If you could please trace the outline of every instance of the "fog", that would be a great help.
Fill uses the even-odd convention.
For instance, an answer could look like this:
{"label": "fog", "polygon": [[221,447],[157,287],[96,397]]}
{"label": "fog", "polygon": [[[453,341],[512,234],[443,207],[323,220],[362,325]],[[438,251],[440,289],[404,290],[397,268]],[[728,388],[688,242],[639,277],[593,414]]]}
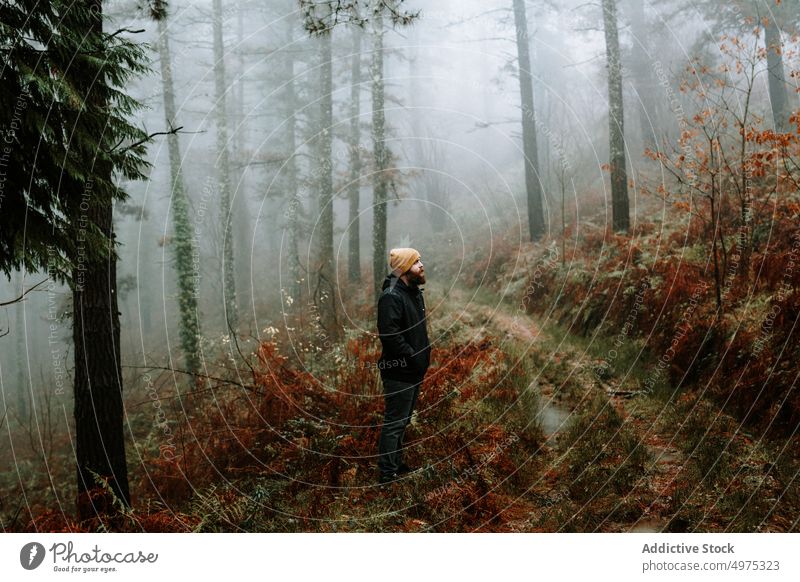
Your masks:
{"label": "fog", "polygon": [[[360,277],[348,282],[348,293],[362,293],[367,315],[372,301],[374,192],[376,167],[373,135],[374,62],[372,22],[357,27],[343,19],[331,30],[331,125],[323,124],[324,38],[309,34],[297,1],[221,2],[222,61],[215,58],[213,2],[180,0],[170,3],[162,31],[140,2],[116,1],[106,3],[106,30],[125,29],[128,37],[147,44],[151,70],[126,88],[144,107],[135,121],[155,136],[148,151],[147,181],[122,183],[130,198],[115,207],[123,371],[136,390],[142,368],[185,368],[175,251],[175,180],[166,133],[178,128],[179,167],[188,205],[187,218],[193,246],[189,268],[196,301],[203,370],[229,361],[238,370],[234,354],[291,326],[291,315],[314,304],[316,263],[325,239],[324,203],[320,197],[321,135],[331,133],[334,289],[344,288],[353,229],[357,229]],[[408,1],[403,9],[419,15],[407,26],[385,22],[383,63],[387,196],[386,249],[405,245],[422,249],[430,280],[447,288],[468,275],[458,266],[477,254],[490,252],[498,236],[523,244],[529,241],[517,39],[511,0],[438,0],[434,2]],[[600,3],[568,2],[526,2],[540,184],[546,241],[610,225],[608,58]],[[660,199],[641,195],[641,181],[667,179],[644,148],[675,153],[685,120],[700,111],[696,98],[682,86],[696,57],[716,68],[734,61],[720,46],[726,36],[739,36],[746,47],[762,46],[763,30],[754,35],[753,5],[765,15],[775,7],[771,2],[731,2],[723,9],[714,2],[639,2],[620,0],[617,8],[622,70],[625,150],[632,222],[659,218]],[[5,406],[26,414],[33,396],[35,406],[67,410],[71,392],[72,363],[70,290],[41,272],[23,272],[0,284],[0,299],[13,299],[35,283],[46,282],[0,312],[2,383]],[[766,60],[757,62],[750,108],[772,125]],[[781,20],[790,106],[795,106],[796,14],[793,21]],[[175,114],[168,124],[159,49],[168,36]],[[347,329],[366,325],[338,307],[337,321]],[[354,33],[361,36],[355,65],[361,80],[354,86]],[[353,175],[353,136],[356,129],[359,170]],[[55,386],[46,402],[35,403],[42,388]],[[354,181],[359,197],[355,215],[350,207]],[[232,345],[231,330],[236,328],[238,348]]]}

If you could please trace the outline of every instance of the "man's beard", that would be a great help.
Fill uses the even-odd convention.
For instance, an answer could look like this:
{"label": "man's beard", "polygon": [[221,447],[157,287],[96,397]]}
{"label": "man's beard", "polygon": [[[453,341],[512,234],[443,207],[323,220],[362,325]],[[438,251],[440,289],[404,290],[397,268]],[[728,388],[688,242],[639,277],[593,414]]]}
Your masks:
{"label": "man's beard", "polygon": [[426,282],[424,273],[417,274],[409,273],[409,282],[417,286],[422,285]]}

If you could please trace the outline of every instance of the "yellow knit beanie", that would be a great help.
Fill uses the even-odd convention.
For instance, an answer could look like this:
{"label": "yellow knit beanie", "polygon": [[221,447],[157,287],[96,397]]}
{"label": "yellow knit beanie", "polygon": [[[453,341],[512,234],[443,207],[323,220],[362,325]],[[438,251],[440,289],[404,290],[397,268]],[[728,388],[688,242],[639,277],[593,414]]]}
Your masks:
{"label": "yellow knit beanie", "polygon": [[407,272],[417,261],[420,257],[420,253],[416,250],[412,248],[397,248],[390,251],[390,258],[389,265],[395,275],[400,276]]}

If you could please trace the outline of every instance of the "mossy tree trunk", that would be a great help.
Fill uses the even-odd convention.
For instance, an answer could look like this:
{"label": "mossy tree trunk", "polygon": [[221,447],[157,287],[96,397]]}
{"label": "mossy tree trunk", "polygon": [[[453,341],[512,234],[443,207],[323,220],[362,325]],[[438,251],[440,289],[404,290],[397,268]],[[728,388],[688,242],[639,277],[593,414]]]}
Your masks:
{"label": "mossy tree trunk", "polygon": [[[174,258],[178,286],[179,332],[186,370],[192,373],[199,371],[201,363],[200,340],[201,331],[198,312],[197,289],[194,257],[197,250],[194,242],[186,188],[182,173],[182,161],[178,134],[170,133],[167,138],[171,176],[171,198],[174,235]],[[166,11],[163,16],[157,20],[159,36],[158,44],[166,123],[168,127],[175,127],[177,114],[175,103],[174,86]]]}
{"label": "mossy tree trunk", "polygon": [[228,119],[226,107],[227,93],[223,31],[223,21],[222,0],[213,0],[213,47],[215,90],[215,108],[217,155],[216,161],[219,185],[221,226],[222,232],[222,250],[221,254],[224,304],[226,324],[235,331],[238,324],[238,313],[235,274],[235,260],[233,244],[229,145],[228,140]]}

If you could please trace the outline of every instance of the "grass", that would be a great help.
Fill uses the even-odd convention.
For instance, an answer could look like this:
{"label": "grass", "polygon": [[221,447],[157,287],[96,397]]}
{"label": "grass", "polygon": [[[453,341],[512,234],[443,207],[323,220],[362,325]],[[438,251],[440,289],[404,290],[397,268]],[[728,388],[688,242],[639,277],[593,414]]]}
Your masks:
{"label": "grass", "polygon": [[545,440],[539,415],[541,396],[535,378],[535,364],[530,351],[519,341],[511,340],[504,343],[504,352],[505,356],[502,388],[510,393],[506,398],[513,400],[513,411],[508,420],[509,424],[515,432],[524,433],[531,443],[540,443]]}
{"label": "grass", "polygon": [[[464,294],[442,301],[431,324],[436,343],[435,366],[425,386],[417,416],[408,431],[409,461],[426,469],[387,488],[376,487],[375,444],[381,417],[380,386],[374,373],[360,365],[376,356],[375,341],[352,333],[338,350],[325,355],[309,353],[318,374],[338,390],[321,390],[302,369],[280,355],[277,345],[264,352],[255,391],[245,399],[233,392],[198,396],[190,402],[191,422],[198,421],[197,442],[182,443],[183,469],[192,471],[190,478],[175,466],[161,463],[149,474],[169,508],[150,505],[142,497],[131,519],[141,531],[353,531],[509,531],[513,518],[530,531],[614,531],[641,518],[653,495],[648,480],[656,468],[648,448],[640,442],[637,424],[672,435],[685,459],[669,508],[669,531],[754,531],[766,527],[784,531],[798,527],[790,520],[800,512],[796,478],[798,465],[790,450],[783,453],[738,432],[736,424],[709,404],[681,393],[660,399],[643,395],[631,400],[635,414],[614,408],[605,388],[634,389],[653,368],[643,359],[638,341],[628,340],[617,346],[613,337],[581,337],[553,324],[532,344],[513,338],[500,341],[477,329],[484,324],[482,311],[463,306]],[[575,411],[568,426],[552,439],[546,439],[538,415],[545,397]],[[144,411],[138,421],[151,430],[141,453],[155,466],[158,440]],[[612,366],[596,367],[615,348]],[[188,433],[175,425],[176,442]],[[172,483],[179,485],[171,498],[165,491]],[[474,301],[491,301],[486,290]],[[435,287],[428,296],[429,305],[438,297]],[[175,510],[180,520],[165,514]]]}
{"label": "grass", "polygon": [[[538,387],[547,383],[554,385],[556,395],[587,406],[560,440],[570,445],[563,451],[565,458],[556,468],[566,467],[563,475],[556,469],[553,489],[567,487],[552,504],[543,496],[538,502],[546,503],[538,525],[547,531],[601,531],[615,523],[637,522],[653,493],[647,490],[651,474],[661,471],[647,447],[638,441],[635,427],[628,425],[607,402],[606,389],[637,394],[625,405],[636,423],[650,434],[673,435],[672,443],[678,445],[678,461],[684,460],[675,482],[664,494],[670,496],[666,509],[667,531],[757,531],[766,528],[784,532],[798,527],[788,516],[798,515],[797,462],[790,453],[780,454],[764,442],[756,444],[737,432],[738,424],[710,401],[694,397],[687,389],[674,390],[665,371],[660,371],[653,355],[643,348],[645,339],[604,330],[590,336],[577,335],[565,326],[548,322],[547,328],[527,354],[514,380],[516,392],[540,397]],[[529,346],[504,341],[503,348],[514,362]],[[495,306],[494,298],[479,292],[475,300]],[[526,390],[531,374],[536,381],[533,390]],[[539,408],[535,398],[528,410]]]}
{"label": "grass", "polygon": [[650,458],[646,447],[638,442],[636,436],[624,422],[608,400],[598,395],[589,404],[584,412],[576,416],[563,436],[567,447],[567,474],[571,480],[570,487],[571,497],[579,501],[585,501],[596,496],[624,495],[630,492],[632,485],[644,474]]}
{"label": "grass", "polygon": [[737,423],[728,415],[720,411],[712,404],[696,397],[685,397],[679,401],[665,422],[675,427],[675,440],[686,455],[687,461],[679,479],[672,501],[673,516],[668,526],[668,531],[719,531],[752,532],[768,530],[790,531],[793,526],[784,516],[797,515],[800,507],[800,497],[797,484],[792,485],[790,474],[797,474],[797,463],[780,454],[773,444],[765,440],[758,440],[741,432]]}

